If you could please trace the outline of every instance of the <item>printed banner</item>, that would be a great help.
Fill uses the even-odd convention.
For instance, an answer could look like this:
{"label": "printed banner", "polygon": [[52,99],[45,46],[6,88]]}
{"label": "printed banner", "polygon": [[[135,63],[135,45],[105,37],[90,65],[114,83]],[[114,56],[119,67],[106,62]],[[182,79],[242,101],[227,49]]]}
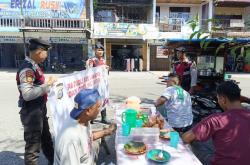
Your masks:
{"label": "printed banner", "polygon": [[0,3],[0,17],[3,18],[18,18],[22,15],[21,10],[23,11],[23,15],[26,16],[33,18],[57,18],[78,19],[86,19],[86,7],[85,0],[21,0],[1,0]]}
{"label": "printed banner", "polygon": [[90,89],[94,88],[98,89],[99,92],[104,102],[102,106],[106,106],[108,104],[109,94],[108,73],[106,69],[107,68],[100,66],[102,67],[97,67],[82,71],[67,75],[63,77],[58,79],[57,83],[54,85],[49,94],[48,98],[48,102],[52,114],[52,118],[54,129],[55,136],[58,134],[61,129],[63,129],[63,125],[69,118],[70,120],[70,111],[73,109],[74,105],[74,98],[78,92],[82,89]]}
{"label": "printed banner", "polygon": [[162,46],[157,46],[156,49],[157,47],[156,58],[168,58],[168,55],[164,55],[164,48],[163,50]]}
{"label": "printed banner", "polygon": [[94,23],[94,36],[97,38],[122,38],[120,37],[129,38],[143,38],[148,39],[153,38],[153,39],[157,37],[158,35],[156,27],[152,24],[142,24],[122,23],[115,23],[101,22],[97,22],[99,23]]}

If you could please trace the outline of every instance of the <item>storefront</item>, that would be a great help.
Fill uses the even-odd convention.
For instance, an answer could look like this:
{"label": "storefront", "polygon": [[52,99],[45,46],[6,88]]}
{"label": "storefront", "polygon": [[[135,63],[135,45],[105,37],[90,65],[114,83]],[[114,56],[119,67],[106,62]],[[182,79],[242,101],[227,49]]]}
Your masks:
{"label": "storefront", "polygon": [[22,43],[22,39],[20,36],[16,35],[10,35],[6,36],[0,36],[0,68],[17,68],[22,62],[25,56],[24,55],[24,47]]}
{"label": "storefront", "polygon": [[120,71],[125,71],[127,67],[127,60],[130,60],[131,64],[133,62],[134,67],[130,70],[133,71],[138,71],[140,70],[139,66],[142,65],[142,70],[146,70],[147,68],[147,42],[142,40],[128,40],[130,39],[125,40],[111,39],[106,39],[106,56],[107,64],[113,69],[111,70]]}
{"label": "storefront", "polygon": [[149,70],[149,61],[150,57],[149,54],[149,50],[148,39],[154,38],[158,35],[156,27],[152,24],[144,24],[128,23],[124,23],[94,22],[94,33],[93,37],[97,40],[103,38],[105,39],[106,52],[106,56],[107,64],[115,70],[125,70],[126,62],[126,58],[135,59],[134,67],[133,71],[139,70],[137,66],[142,64],[138,64],[138,59],[141,59],[143,64],[142,65],[143,70]]}
{"label": "storefront", "polygon": [[50,56],[48,59],[48,63],[46,67],[51,68],[49,66],[54,63],[62,63],[66,65],[67,69],[69,69],[80,70],[84,68],[84,63],[88,58],[88,43],[86,39],[78,37],[50,37],[50,43],[52,44],[52,48],[50,51]]}
{"label": "storefront", "polygon": [[[84,66],[84,61],[86,61],[88,57],[88,40],[84,37],[68,37],[68,35],[74,36],[71,34],[51,34],[47,33],[41,34],[43,33],[31,34],[27,33],[26,43],[30,38],[35,37],[41,38],[47,41],[52,44],[52,49],[49,50],[48,55],[49,55],[47,59],[44,63],[43,66],[45,70],[50,70],[51,64],[56,63],[61,63],[65,64],[68,69],[81,70]],[[20,33],[16,33],[16,35],[8,35],[0,37],[1,41],[0,48],[0,68],[18,68],[24,59],[25,58],[23,40]],[[59,37],[55,35],[66,36],[64,37]],[[78,34],[81,35],[83,34]]]}

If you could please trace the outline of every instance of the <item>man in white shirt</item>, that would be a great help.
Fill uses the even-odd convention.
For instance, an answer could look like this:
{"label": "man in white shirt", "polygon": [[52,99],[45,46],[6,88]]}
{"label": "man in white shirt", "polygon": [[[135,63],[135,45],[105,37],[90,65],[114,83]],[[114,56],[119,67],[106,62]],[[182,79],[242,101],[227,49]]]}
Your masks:
{"label": "man in white shirt", "polygon": [[185,132],[190,128],[193,121],[192,108],[191,98],[189,94],[189,93],[179,86],[179,79],[178,75],[177,75],[170,73],[168,77],[167,83],[167,87],[162,95],[156,100],[155,104],[156,108],[160,107],[161,105],[165,104],[165,109],[167,112],[167,116],[164,116],[167,120],[171,127],[173,127],[176,131],[181,132]]}
{"label": "man in white shirt", "polygon": [[74,99],[75,103],[75,108],[70,112],[71,120],[64,124],[65,126],[62,132],[59,133],[56,139],[55,144],[55,152],[54,165],[91,165],[95,164],[95,156],[96,154],[92,144],[93,141],[108,135],[111,135],[116,129],[116,127],[113,123],[109,128],[99,131],[95,132],[91,130],[89,122],[97,117],[102,105],[102,101],[100,100],[100,96],[99,92],[95,89],[83,89],[76,95]]}

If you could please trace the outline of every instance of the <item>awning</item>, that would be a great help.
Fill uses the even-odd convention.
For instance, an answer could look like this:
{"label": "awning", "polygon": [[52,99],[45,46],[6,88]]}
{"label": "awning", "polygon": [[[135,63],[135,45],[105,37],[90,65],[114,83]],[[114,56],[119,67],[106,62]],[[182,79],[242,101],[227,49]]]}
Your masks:
{"label": "awning", "polygon": [[[169,42],[200,42],[203,40],[201,39],[190,39],[192,40],[188,39],[167,39],[164,41]],[[231,41],[228,39],[212,38],[208,39],[205,40],[207,41],[216,42],[221,43]],[[233,40],[236,42],[242,43],[246,43],[250,42],[250,38],[240,38]]]}

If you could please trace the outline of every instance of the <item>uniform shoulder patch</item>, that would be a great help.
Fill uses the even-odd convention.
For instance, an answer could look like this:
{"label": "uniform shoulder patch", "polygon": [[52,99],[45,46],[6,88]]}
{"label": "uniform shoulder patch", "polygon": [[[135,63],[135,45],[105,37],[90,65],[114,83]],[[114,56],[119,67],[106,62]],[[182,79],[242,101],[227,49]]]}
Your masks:
{"label": "uniform shoulder patch", "polygon": [[32,83],[33,81],[34,76],[35,76],[33,71],[32,70],[28,70],[25,72],[26,80],[28,83]]}

